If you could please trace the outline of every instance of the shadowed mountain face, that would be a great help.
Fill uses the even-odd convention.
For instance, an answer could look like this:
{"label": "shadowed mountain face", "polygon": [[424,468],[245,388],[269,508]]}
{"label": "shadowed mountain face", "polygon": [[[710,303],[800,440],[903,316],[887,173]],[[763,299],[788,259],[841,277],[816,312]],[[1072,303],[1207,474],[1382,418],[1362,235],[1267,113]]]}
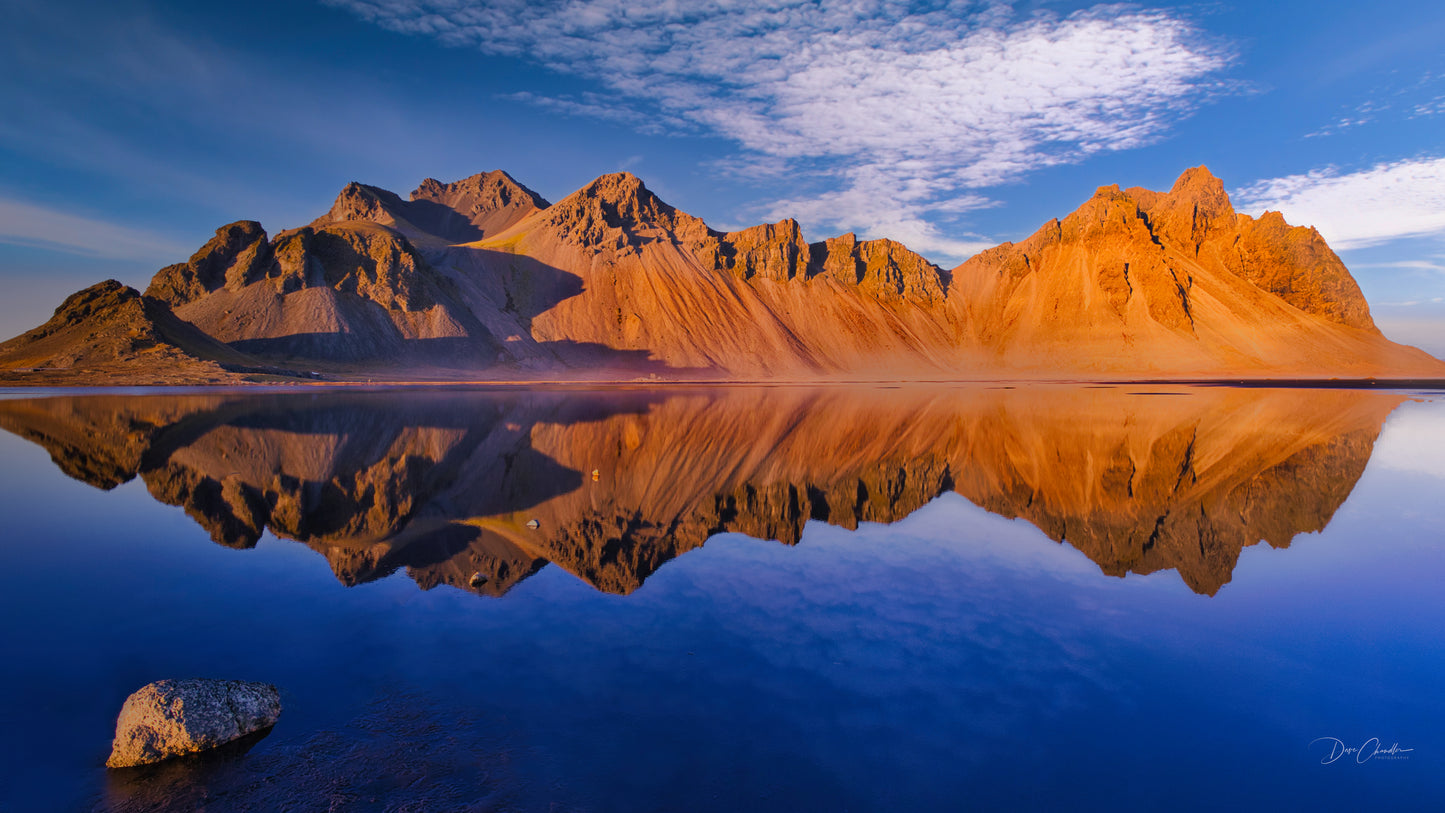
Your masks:
{"label": "shadowed mountain face", "polygon": [[725,390],[471,393],[331,393],[319,395],[92,396],[0,401],[0,427],[44,446],[67,475],[107,489],[138,476],[157,500],[182,507],[220,544],[250,548],[266,530],[319,551],[346,585],[364,582],[404,568],[423,589],[444,583],[497,596],[550,561],[605,592],[630,593],[665,562],[728,530],[795,545],[809,520],[854,528],[861,522],[895,522],[951,489],[995,514],[1028,520],[1052,539],[1071,544],[1112,576],[1175,569],[1193,590],[1211,595],[1228,581],[1242,548],[1262,541],[1283,548],[1299,533],[1323,530],[1363,472],[1382,422],[1403,397],[1382,392],[1198,388],[1156,389],[1051,387],[1008,389],[962,387],[875,390],[734,388]]}

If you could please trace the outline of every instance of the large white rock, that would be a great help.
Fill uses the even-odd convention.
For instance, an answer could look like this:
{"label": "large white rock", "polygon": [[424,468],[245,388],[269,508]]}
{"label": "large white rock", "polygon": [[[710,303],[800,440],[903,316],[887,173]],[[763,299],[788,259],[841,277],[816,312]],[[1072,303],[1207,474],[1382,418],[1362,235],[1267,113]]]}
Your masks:
{"label": "large white rock", "polygon": [[282,711],[277,687],[268,684],[227,680],[190,679],[155,681],[128,696],[118,717],[113,749],[107,763],[112,768],[143,765],[216,747],[274,724]]}

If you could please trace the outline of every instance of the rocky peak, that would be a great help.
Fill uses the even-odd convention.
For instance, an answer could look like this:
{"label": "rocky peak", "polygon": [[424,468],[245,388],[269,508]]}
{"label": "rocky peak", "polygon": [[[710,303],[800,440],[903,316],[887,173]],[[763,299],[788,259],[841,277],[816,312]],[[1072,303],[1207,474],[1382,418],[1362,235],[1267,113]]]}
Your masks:
{"label": "rocky peak", "polygon": [[[1001,246],[976,255],[954,271],[954,275],[990,277],[1001,280],[1007,291],[1017,292],[1027,276],[1042,275],[1032,283],[1048,290],[1060,307],[1087,310],[1091,301],[1105,305],[1087,317],[1111,324],[1126,322],[1132,301],[1142,298],[1149,317],[1162,326],[1181,333],[1193,333],[1190,293],[1194,281],[1187,271],[1176,267],[1155,235],[1140,200],[1155,194],[1146,190],[1123,190],[1117,185],[1099,187],[1092,197],[1061,221],[1053,219],[1022,244]],[[1087,277],[1081,277],[1079,270],[1087,270]]]}
{"label": "rocky peak", "polygon": [[501,231],[547,205],[545,200],[499,170],[476,175],[453,183],[443,183],[431,178],[426,179],[412,193],[409,201],[387,190],[354,182],[344,188],[327,214],[311,223],[314,228],[354,221],[369,221],[394,229],[413,241],[459,243],[476,241]]}
{"label": "rocky peak", "polygon": [[1119,188],[1118,184],[1099,188],[1093,196],[1076,210],[1059,222],[1056,229],[1045,228],[1040,230],[1046,240],[1051,236],[1058,241],[1067,243],[1076,242],[1104,243],[1124,241],[1137,242],[1146,246],[1154,241],[1136,196]]}
{"label": "rocky peak", "polygon": [[1348,270],[1315,229],[1301,226],[1290,226],[1279,212],[1267,212],[1257,220],[1245,215],[1238,216],[1236,228],[1229,236],[1228,244],[1218,247],[1221,261],[1229,270],[1260,288],[1274,294],[1299,309],[1351,327],[1378,333],[1366,299]]}
{"label": "rocky peak", "polygon": [[251,363],[249,359],[176,317],[165,302],[142,294],[116,280],[107,280],[69,296],[44,325],[0,345],[0,370],[17,367],[35,367],[83,377],[75,380],[85,384],[86,371],[113,370],[120,379],[173,383],[203,383],[227,380],[229,374],[222,364]]}
{"label": "rocky peak", "polygon": [[672,207],[653,194],[636,176],[625,171],[601,176],[588,185],[546,210],[548,222],[559,230],[564,240],[599,251],[633,252],[642,243],[659,239],[671,240],[700,253],[711,256],[718,250],[718,236],[702,220]]}
{"label": "rocky peak", "polygon": [[806,270],[810,256],[810,248],[803,238],[799,224],[794,219],[786,219],[775,224],[764,224],[724,235],[720,242],[717,270],[730,271],[745,278],[759,277],[780,281],[790,280]]}
{"label": "rocky peak", "polygon": [[1198,262],[1217,262],[1227,270],[1301,310],[1352,327],[1376,332],[1365,298],[1347,269],[1316,231],[1310,228],[1289,226],[1278,212],[1269,212],[1257,220],[1236,213],[1222,181],[1202,166],[1185,170],[1167,195],[1133,188],[1128,192],[1138,200],[1155,239],[1172,247]]}
{"label": "rocky peak", "polygon": [[355,182],[351,182],[341,191],[327,214],[313,222],[313,227],[352,220],[367,220],[393,226],[399,216],[403,218],[407,203],[394,193],[384,189]]}
{"label": "rocky peak", "polygon": [[1171,189],[1169,196],[1181,200],[1189,200],[1212,212],[1216,212],[1232,208],[1222,180],[1217,177],[1204,165],[1184,170]]}
{"label": "rocky peak", "polygon": [[640,179],[628,172],[621,172],[601,176],[585,187],[576,196],[596,203],[602,211],[609,215],[609,224],[615,226],[640,225],[671,218],[677,212],[650,191]]}
{"label": "rocky peak", "polygon": [[217,229],[215,236],[193,255],[187,263],[168,266],[156,274],[146,292],[150,296],[177,307],[223,287],[238,289],[264,276],[272,258],[266,231],[256,221],[238,221]]}
{"label": "rocky peak", "polygon": [[860,287],[881,298],[901,297],[923,305],[942,300],[949,280],[947,273],[897,242],[885,239],[860,241],[852,232],[810,246],[810,276],[823,274]]}
{"label": "rocky peak", "polygon": [[519,183],[504,171],[495,170],[478,174],[450,183],[444,183],[432,178],[425,179],[410,195],[411,201],[425,200],[440,203],[464,214],[473,214],[516,206],[544,209],[551,204],[532,190]]}
{"label": "rocky peak", "polygon": [[408,216],[412,222],[430,233],[458,242],[470,242],[498,233],[537,211],[548,208],[550,204],[537,193],[517,182],[503,171],[497,170],[478,174],[452,183],[444,183],[431,178],[424,180],[411,194]]}
{"label": "rocky peak", "polygon": [[278,235],[273,245],[274,260],[265,274],[283,295],[307,288],[328,287],[368,299],[387,309],[405,313],[425,309],[435,303],[422,277],[429,274],[430,266],[413,245],[400,232],[363,222],[350,222],[316,228],[304,227]]}
{"label": "rocky peak", "polygon": [[1129,193],[1138,199],[1156,237],[1197,254],[1202,246],[1210,237],[1235,227],[1235,212],[1222,182],[1203,165],[1183,171],[1169,193],[1162,195],[1144,190],[1130,189]]}
{"label": "rocky peak", "polygon": [[137,290],[112,279],[91,286],[67,297],[55,311],[51,320],[41,329],[50,332],[60,328],[77,324],[93,316],[118,312],[141,302],[141,295]]}

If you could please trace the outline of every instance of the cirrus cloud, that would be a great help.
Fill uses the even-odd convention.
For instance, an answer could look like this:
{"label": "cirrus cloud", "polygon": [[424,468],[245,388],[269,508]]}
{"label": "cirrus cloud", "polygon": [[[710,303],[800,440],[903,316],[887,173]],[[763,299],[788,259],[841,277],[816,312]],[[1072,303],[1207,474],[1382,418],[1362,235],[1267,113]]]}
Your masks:
{"label": "cirrus cloud", "polygon": [[185,247],[180,241],[148,231],[66,212],[24,200],[0,197],[0,243],[43,248],[103,259],[171,262],[176,258],[188,256],[192,249]]}
{"label": "cirrus cloud", "polygon": [[324,0],[385,28],[496,54],[517,56],[598,83],[611,97],[527,99],[555,111],[648,122],[665,130],[724,137],[767,167],[783,160],[803,187],[802,193],[764,209],[774,215],[788,205],[814,222],[876,235],[881,225],[902,226],[919,248],[957,255],[976,244],[944,237],[934,221],[985,203],[972,191],[1015,180],[1030,171],[1154,142],[1207,99],[1230,88],[1219,76],[1233,61],[1232,53],[1182,17],[1163,11],[1104,5],[1070,15],[1020,14],[1001,2],[869,0],[708,0],[638,4],[625,0]]}

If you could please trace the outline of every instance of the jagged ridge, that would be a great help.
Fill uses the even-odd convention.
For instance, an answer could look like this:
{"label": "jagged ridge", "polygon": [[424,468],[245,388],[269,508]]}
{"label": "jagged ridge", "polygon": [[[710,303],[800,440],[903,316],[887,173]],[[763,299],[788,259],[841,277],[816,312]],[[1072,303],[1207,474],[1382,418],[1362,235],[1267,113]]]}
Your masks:
{"label": "jagged ridge", "polygon": [[406,200],[380,188],[350,183],[323,218],[272,238],[251,220],[225,226],[187,262],[162,268],[146,292],[187,322],[236,350],[327,374],[408,377],[626,376],[649,373],[670,377],[740,378],[861,376],[874,378],[1079,377],[1443,377],[1445,364],[1381,336],[1355,280],[1314,229],[1288,226],[1276,212],[1255,218],[1235,213],[1221,181],[1201,167],[1186,171],[1168,193],[1106,186],[1063,220],[1052,220],[1027,240],[990,249],[948,272],[891,240],[858,240],[853,233],[810,244],[792,219],[725,234],[664,202],[629,172],[605,175],[553,205],[498,170],[446,185],[428,178]]}

